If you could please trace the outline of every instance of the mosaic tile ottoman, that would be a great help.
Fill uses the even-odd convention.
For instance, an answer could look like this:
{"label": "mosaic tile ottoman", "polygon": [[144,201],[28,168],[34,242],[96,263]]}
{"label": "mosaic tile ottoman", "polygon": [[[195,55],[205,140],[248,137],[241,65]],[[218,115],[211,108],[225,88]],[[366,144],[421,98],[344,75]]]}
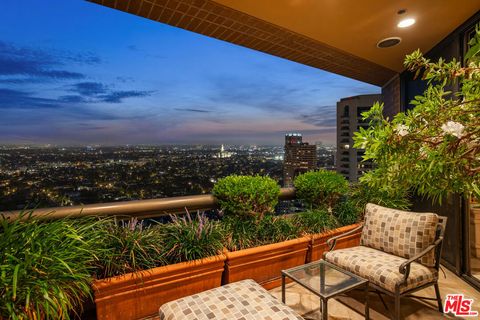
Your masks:
{"label": "mosaic tile ottoman", "polygon": [[253,280],[243,280],[197,294],[182,298],[166,303],[160,307],[159,314],[161,320],[209,320],[213,319],[218,320],[299,320],[303,319],[289,307],[283,304],[271,295],[262,287]]}

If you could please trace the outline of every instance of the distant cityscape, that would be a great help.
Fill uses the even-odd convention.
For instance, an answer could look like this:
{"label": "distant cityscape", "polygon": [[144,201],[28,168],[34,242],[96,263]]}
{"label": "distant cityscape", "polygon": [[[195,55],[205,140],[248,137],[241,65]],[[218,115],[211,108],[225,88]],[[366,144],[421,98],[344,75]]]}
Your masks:
{"label": "distant cityscape", "polygon": [[370,109],[374,102],[379,100],[381,96],[372,94],[344,98],[337,102],[337,146],[325,145],[321,142],[305,142],[301,133],[286,133],[284,146],[220,145],[211,145],[119,146],[115,147],[99,146],[67,147],[47,145],[43,146],[18,146],[8,145],[0,146],[0,211],[63,206],[159,198],[209,193],[218,179],[232,174],[247,175],[267,175],[273,178],[283,187],[292,187],[296,176],[304,172],[318,169],[335,170],[351,182],[355,182],[365,172],[372,168],[372,162],[362,160],[364,150],[353,149],[353,134],[361,127],[367,127],[369,123],[362,119],[362,113]]}
{"label": "distant cityscape", "polygon": [[[50,207],[168,197],[209,193],[217,180],[230,174],[267,175],[278,181],[280,185],[284,186],[284,160],[285,150],[283,146],[245,146],[184,145],[180,146],[124,146],[114,147],[92,146],[80,147],[32,146],[0,146],[0,211],[30,208]],[[316,167],[335,171],[335,147],[316,143]]]}

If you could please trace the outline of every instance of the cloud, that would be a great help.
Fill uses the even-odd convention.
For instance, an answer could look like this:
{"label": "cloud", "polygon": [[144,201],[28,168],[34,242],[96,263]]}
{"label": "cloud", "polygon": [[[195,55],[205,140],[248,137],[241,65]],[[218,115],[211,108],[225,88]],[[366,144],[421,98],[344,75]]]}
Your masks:
{"label": "cloud", "polygon": [[135,45],[128,45],[127,48],[132,51],[139,51],[138,47]]}
{"label": "cloud", "polygon": [[336,106],[321,106],[316,108],[314,112],[306,114],[302,114],[297,118],[303,122],[303,123],[310,124],[320,127],[336,127]]}
{"label": "cloud", "polygon": [[153,54],[146,50],[140,48],[136,45],[131,44],[126,46],[127,49],[137,54],[141,54],[145,57],[157,59],[164,59],[165,57],[161,54]]}
{"label": "cloud", "polygon": [[104,130],[110,128],[107,126],[103,125],[98,125],[87,123],[77,123],[76,125],[82,129],[83,130]]}
{"label": "cloud", "polygon": [[129,91],[112,91],[107,94],[101,95],[98,96],[102,102],[113,103],[120,103],[124,101],[122,100],[126,98],[137,97],[144,97],[149,96],[154,92],[152,91],[141,91],[131,90]]}
{"label": "cloud", "polygon": [[0,75],[7,76],[19,75],[35,77],[58,79],[79,79],[84,78],[83,74],[76,72],[69,71],[63,70],[57,70],[49,69],[50,65],[40,60],[34,61],[36,60],[20,59],[12,59],[0,56]]}
{"label": "cloud", "polygon": [[[0,76],[9,76],[14,78],[2,79],[2,82],[18,83],[31,81],[38,78],[55,80],[62,79],[81,79],[86,76],[81,73],[64,69],[63,65],[80,64],[95,64],[100,63],[100,58],[91,53],[81,53],[75,54],[68,52],[55,51],[55,50],[48,51],[40,49],[34,49],[26,47],[19,47],[12,44],[0,41]],[[18,78],[18,76],[22,76],[27,78]]]}
{"label": "cloud", "polygon": [[228,77],[218,77],[210,79],[213,89],[209,99],[216,103],[233,103],[239,105],[250,106],[262,110],[270,112],[291,112],[299,107],[299,101],[301,101],[303,88],[297,87],[293,84],[289,85],[275,82],[269,79],[261,78],[255,79],[230,76]]}
{"label": "cloud", "polygon": [[94,65],[102,63],[102,61],[100,57],[91,52],[77,53],[73,53],[66,52],[62,53],[58,53],[58,56],[64,59],[65,61],[77,63],[79,64]]}
{"label": "cloud", "polygon": [[106,93],[108,88],[107,87],[107,86],[101,83],[97,82],[81,82],[73,85],[72,86],[72,91],[74,91],[81,95],[88,96],[93,96]]}
{"label": "cloud", "polygon": [[88,101],[82,96],[78,95],[66,95],[64,96],[60,96],[59,99],[60,101],[70,103],[84,103]]}
{"label": "cloud", "polygon": [[19,90],[9,89],[0,88],[0,109],[18,109],[53,108],[58,108],[59,106],[56,100],[47,98],[33,97],[31,93]]}
{"label": "cloud", "polygon": [[89,65],[102,63],[102,60],[98,56],[91,52],[73,53],[73,52],[50,49],[46,49],[26,47],[21,47],[17,46],[12,43],[5,42],[0,40],[0,55],[18,58],[24,58],[26,59],[40,61],[47,64],[64,64],[70,62]]}
{"label": "cloud", "polygon": [[128,98],[137,97],[143,97],[150,96],[154,91],[128,90],[125,91],[121,90],[111,90],[108,85],[98,82],[81,82],[72,85],[70,90],[79,94],[77,95],[67,95],[62,97],[63,101],[74,102],[96,103],[97,102],[118,103],[122,103],[124,99]]}
{"label": "cloud", "polygon": [[118,76],[114,79],[116,79],[116,81],[123,83],[131,82],[135,82],[135,79],[131,77],[128,77]]}
{"label": "cloud", "polygon": [[92,120],[103,120],[107,121],[127,119],[140,119],[151,118],[151,114],[135,114],[121,113],[117,110],[101,109],[91,106],[91,101],[80,95],[67,95],[56,98],[48,98],[38,97],[37,93],[11,89],[0,88],[0,109],[1,113],[0,122],[3,125],[7,125],[32,123],[36,123],[42,119],[47,122],[56,121],[63,121],[75,119]]}
{"label": "cloud", "polygon": [[20,77],[6,77],[8,78],[4,78],[0,79],[0,83],[7,84],[23,84],[40,83],[44,82],[44,79],[39,78],[35,78],[25,77],[24,78]]}
{"label": "cloud", "polygon": [[210,113],[213,111],[201,109],[189,108],[174,108],[174,110],[181,111],[189,112],[200,113]]}

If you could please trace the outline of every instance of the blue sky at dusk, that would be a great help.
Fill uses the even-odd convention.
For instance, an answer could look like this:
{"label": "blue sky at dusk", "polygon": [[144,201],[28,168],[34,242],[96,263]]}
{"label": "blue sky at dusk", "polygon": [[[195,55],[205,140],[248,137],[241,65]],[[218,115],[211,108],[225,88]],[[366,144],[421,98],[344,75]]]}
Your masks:
{"label": "blue sky at dusk", "polygon": [[2,0],[0,19],[0,143],[77,144],[168,144],[172,143],[233,144],[282,144],[285,131],[298,131],[304,134],[307,141],[335,142],[335,104],[340,98],[359,94],[378,93],[380,88],[248,49],[80,0]]}

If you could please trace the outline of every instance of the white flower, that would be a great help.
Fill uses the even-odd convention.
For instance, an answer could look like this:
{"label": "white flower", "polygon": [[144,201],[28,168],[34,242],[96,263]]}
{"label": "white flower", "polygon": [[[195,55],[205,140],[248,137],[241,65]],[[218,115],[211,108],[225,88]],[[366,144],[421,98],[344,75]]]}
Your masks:
{"label": "white flower", "polygon": [[398,124],[395,129],[395,131],[396,131],[398,135],[402,136],[402,137],[408,134],[409,133],[408,128],[408,126],[402,124]]}
{"label": "white flower", "polygon": [[421,158],[424,159],[427,155],[426,149],[424,147],[420,147],[419,151],[420,153]]}
{"label": "white flower", "polygon": [[441,128],[443,130],[444,134],[449,134],[454,136],[458,138],[460,138],[463,136],[464,130],[464,126],[460,123],[452,121],[448,121],[448,122],[442,125]]}

